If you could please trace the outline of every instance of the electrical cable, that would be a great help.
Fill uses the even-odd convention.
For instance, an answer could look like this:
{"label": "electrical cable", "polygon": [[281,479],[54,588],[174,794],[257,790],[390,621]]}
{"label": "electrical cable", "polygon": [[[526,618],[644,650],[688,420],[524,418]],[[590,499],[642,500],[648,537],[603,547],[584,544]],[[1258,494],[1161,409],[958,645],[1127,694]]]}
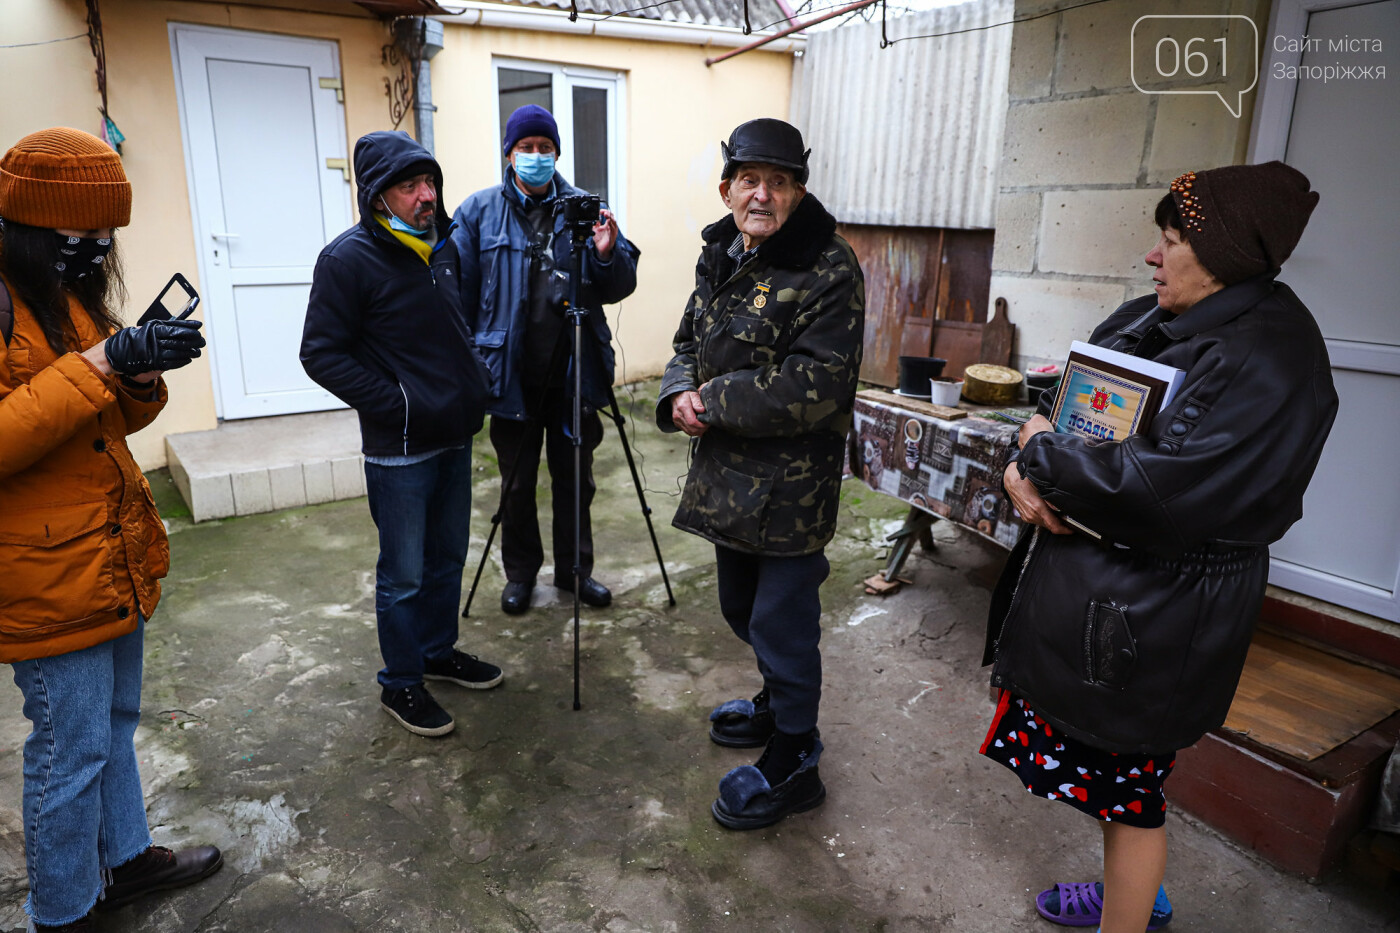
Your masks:
{"label": "electrical cable", "polygon": [[0,50],[40,46],[70,41],[89,37],[89,32],[85,32],[71,36],[40,41],[0,45]]}
{"label": "electrical cable", "polygon": [[1069,11],[1110,1],[1108,0],[1085,0],[1081,2],[1031,15],[1020,17],[1013,17],[1011,20],[939,33],[914,35],[901,37],[888,41],[889,46],[899,42],[920,39],[932,39],[990,29],[1027,22]]}

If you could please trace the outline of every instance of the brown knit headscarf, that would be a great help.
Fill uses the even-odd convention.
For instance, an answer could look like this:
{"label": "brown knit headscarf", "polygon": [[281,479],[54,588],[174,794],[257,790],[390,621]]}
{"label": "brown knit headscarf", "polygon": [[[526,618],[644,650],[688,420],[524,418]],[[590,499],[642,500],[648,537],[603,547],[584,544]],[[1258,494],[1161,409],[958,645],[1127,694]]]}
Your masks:
{"label": "brown knit headscarf", "polygon": [[80,130],[58,127],[27,135],[0,158],[0,217],[40,228],[86,230],[129,225],[132,193],[118,154],[98,137]]}
{"label": "brown knit headscarf", "polygon": [[1171,193],[1181,216],[1185,234],[1202,266],[1228,286],[1282,266],[1297,244],[1319,197],[1303,174],[1279,160],[1257,165],[1238,165],[1182,174],[1171,183]]}

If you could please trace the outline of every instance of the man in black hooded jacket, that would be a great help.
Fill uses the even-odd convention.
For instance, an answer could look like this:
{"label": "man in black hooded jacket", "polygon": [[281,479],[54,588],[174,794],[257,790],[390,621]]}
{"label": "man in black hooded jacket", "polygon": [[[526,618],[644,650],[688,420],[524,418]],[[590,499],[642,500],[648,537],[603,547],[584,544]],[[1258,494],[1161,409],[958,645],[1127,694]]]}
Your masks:
{"label": "man in black hooded jacket", "polygon": [[383,708],[409,731],[426,736],[445,736],[456,724],[424,687],[424,679],[447,680],[470,689],[494,688],[503,679],[500,669],[456,649],[457,611],[469,535],[472,436],[481,428],[488,391],[485,370],[474,351],[458,293],[458,258],[449,236],[451,225],[441,203],[442,169],[427,151],[404,132],[374,132],[359,139],[354,154],[360,221],[325,247],[316,263],[300,355],[308,376],[356,410],[360,420],[369,506],[381,539],[376,579],[376,611],[383,668],[378,674]]}

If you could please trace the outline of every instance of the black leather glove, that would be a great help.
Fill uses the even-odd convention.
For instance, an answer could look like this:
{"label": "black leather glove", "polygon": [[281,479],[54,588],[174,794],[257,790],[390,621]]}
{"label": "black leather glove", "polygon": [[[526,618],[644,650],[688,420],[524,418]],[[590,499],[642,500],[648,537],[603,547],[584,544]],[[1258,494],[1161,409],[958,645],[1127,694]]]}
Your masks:
{"label": "black leather glove", "polygon": [[171,319],[150,322],[137,326],[124,328],[107,339],[104,351],[113,370],[122,375],[136,375],[153,371],[167,371],[182,367],[201,355],[199,350],[207,343],[199,332],[202,321]]}

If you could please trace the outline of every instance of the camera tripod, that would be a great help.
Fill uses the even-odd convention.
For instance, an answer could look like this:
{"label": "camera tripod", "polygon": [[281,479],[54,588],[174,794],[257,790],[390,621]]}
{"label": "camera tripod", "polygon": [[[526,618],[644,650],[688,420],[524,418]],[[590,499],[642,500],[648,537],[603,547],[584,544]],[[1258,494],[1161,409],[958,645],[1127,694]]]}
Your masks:
{"label": "camera tripod", "polygon": [[[545,380],[539,389],[533,405],[527,405],[526,422],[538,422],[551,377],[563,361],[566,334],[570,335],[569,371],[572,375],[571,423],[570,438],[573,448],[573,587],[574,683],[573,710],[580,710],[580,619],[582,507],[582,451],[583,445],[582,356],[583,322],[590,313],[602,314],[601,310],[585,308],[579,299],[583,265],[582,256],[593,223],[580,221],[566,210],[566,230],[570,236],[568,296],[565,303],[565,316],[569,323],[556,338]],[[619,408],[613,388],[608,386],[608,411],[599,411],[615,424],[666,590],[669,606],[676,605],[643,489],[625,429],[626,421]],[[517,455],[502,483],[500,500],[491,520],[491,529],[462,612],[462,617],[468,617],[477,588],[502,519],[507,497],[514,488],[517,474],[524,457]]]}

